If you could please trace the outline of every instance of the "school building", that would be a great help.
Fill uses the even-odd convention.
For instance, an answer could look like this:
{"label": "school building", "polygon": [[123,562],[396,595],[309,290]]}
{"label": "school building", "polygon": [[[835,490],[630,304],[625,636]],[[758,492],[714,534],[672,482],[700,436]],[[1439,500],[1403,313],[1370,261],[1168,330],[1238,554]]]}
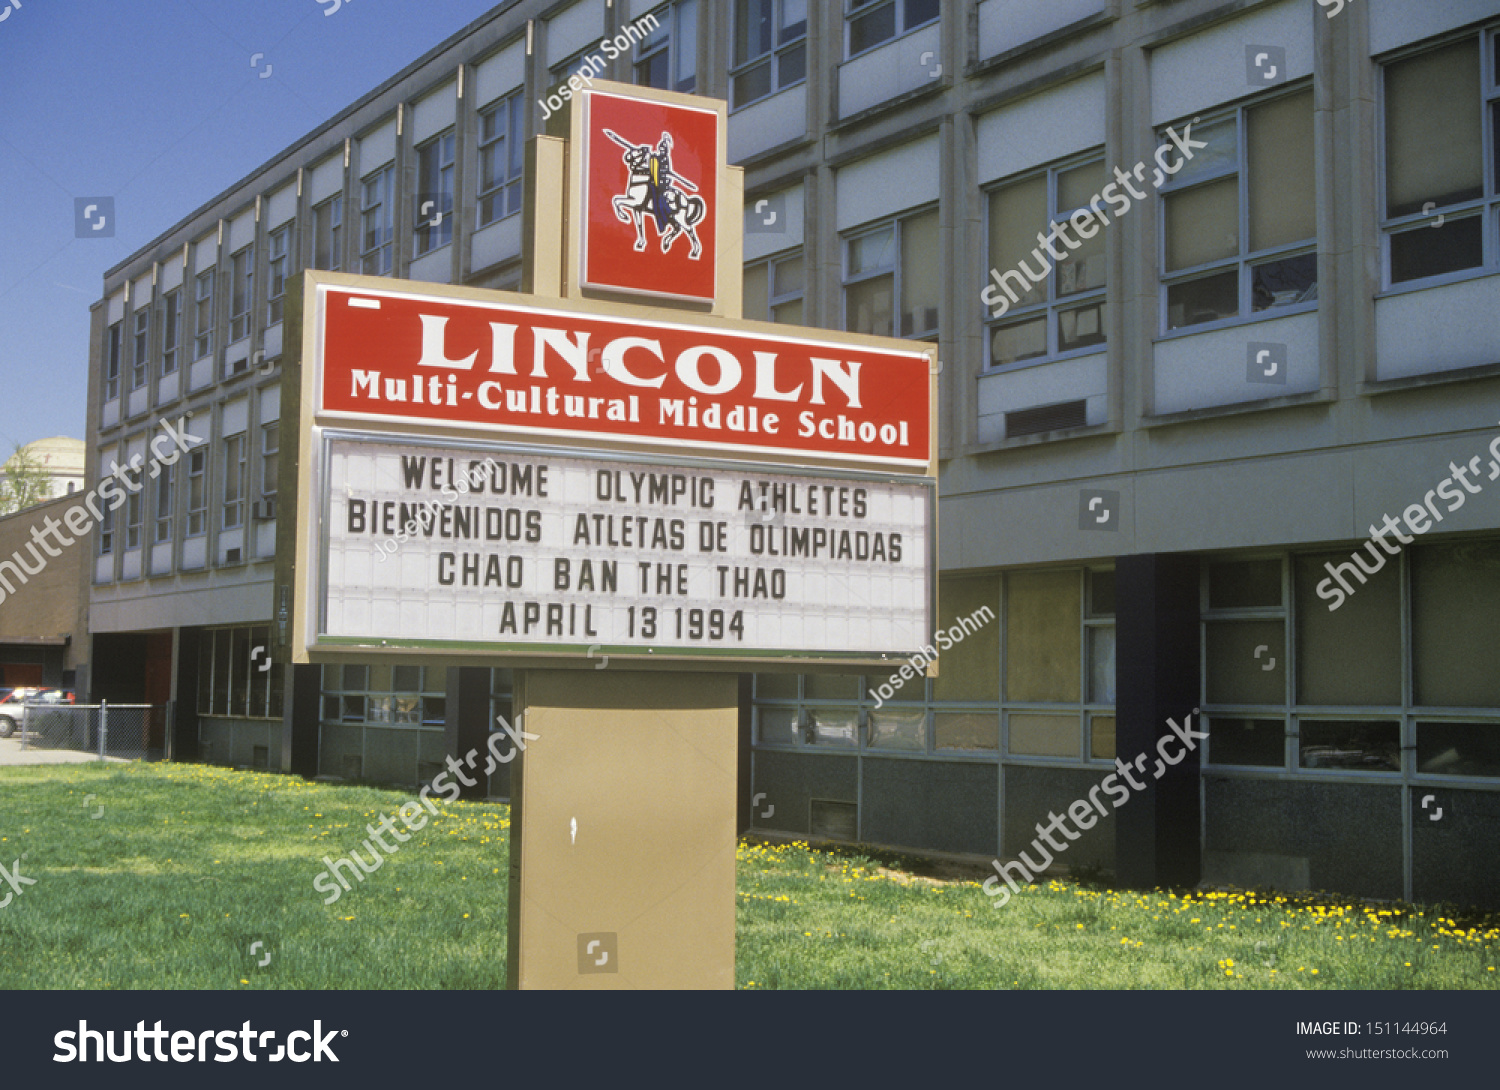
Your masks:
{"label": "school building", "polygon": [[93,310],[87,480],[143,454],[160,421],[187,415],[201,444],[142,488],[96,533],[81,689],[112,701],[175,701],[174,756],[410,785],[432,778],[444,757],[510,707],[509,671],[401,666],[289,667],[256,659],[284,608],[275,585],[280,362],[288,278],[310,268],[505,290],[519,286],[524,141],[543,127],[549,92],[574,72],[728,99],[730,161],[745,167],[745,317],[933,341],[940,347],[940,607],[943,628],[992,612],[941,651],[938,677],[767,674],[744,679],[743,816],[753,829],[1013,859],[1050,820],[1186,723],[1194,745],[1093,826],[1054,853],[1059,865],[1102,865],[1125,884],[1222,882],[1500,905],[1500,289],[1500,0],[962,0],[675,0],[521,0],[500,5],[110,270]]}

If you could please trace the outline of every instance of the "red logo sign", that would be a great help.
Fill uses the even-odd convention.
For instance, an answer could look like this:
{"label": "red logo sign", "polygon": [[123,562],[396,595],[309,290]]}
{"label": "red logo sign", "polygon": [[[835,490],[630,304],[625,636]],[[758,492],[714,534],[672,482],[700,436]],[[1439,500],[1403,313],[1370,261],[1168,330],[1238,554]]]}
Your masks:
{"label": "red logo sign", "polygon": [[584,163],[582,286],[636,294],[714,302],[716,291],[719,149],[719,116],[717,112],[595,91],[583,92]]}
{"label": "red logo sign", "polygon": [[385,291],[320,285],[318,412],[353,418],[488,429],[537,435],[627,439],[743,453],[755,451],[926,467],[930,459],[930,364],[927,354],[704,327]]}

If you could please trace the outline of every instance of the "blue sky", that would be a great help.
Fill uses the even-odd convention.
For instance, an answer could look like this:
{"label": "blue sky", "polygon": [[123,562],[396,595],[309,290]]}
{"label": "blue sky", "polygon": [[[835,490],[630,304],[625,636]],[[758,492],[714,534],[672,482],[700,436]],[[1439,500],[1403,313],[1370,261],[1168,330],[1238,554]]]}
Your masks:
{"label": "blue sky", "polygon": [[[89,306],[101,296],[103,273],[414,60],[497,5],[493,0],[140,0],[0,0],[9,13],[0,23],[0,400],[0,462],[16,444],[56,435],[85,437]],[[114,238],[75,238],[75,198],[112,196],[116,213]]]}

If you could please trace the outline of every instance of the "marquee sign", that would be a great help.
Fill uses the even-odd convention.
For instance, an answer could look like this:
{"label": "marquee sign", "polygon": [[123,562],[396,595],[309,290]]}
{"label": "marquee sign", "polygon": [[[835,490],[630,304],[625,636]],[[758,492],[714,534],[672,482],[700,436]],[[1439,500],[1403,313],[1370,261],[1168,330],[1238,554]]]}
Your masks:
{"label": "marquee sign", "polygon": [[580,93],[585,212],[582,218],[581,284],[587,288],[712,303],[717,295],[717,225],[719,214],[720,115],[717,111],[593,90]]}
{"label": "marquee sign", "polygon": [[331,419],[470,427],[516,435],[664,442],[713,453],[765,453],[925,468],[930,460],[931,362],[926,352],[859,342],[845,334],[836,342],[769,332],[776,326],[730,329],[538,306],[526,297],[491,295],[506,302],[480,303],[411,290],[357,289],[326,283],[316,290],[318,344],[317,410]]}
{"label": "marquee sign", "polygon": [[928,477],[822,476],[775,467],[586,457],[535,446],[416,444],[334,432],[325,436],[323,510],[327,513],[319,563],[325,590],[316,633],[319,643],[544,653],[717,655],[749,660],[783,654],[862,658],[923,644],[931,627],[934,490]]}

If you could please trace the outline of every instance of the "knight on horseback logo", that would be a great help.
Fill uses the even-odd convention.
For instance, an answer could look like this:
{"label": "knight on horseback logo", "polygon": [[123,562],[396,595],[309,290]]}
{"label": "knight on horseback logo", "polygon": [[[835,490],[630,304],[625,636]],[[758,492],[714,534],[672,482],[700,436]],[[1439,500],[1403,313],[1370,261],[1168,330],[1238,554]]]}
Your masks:
{"label": "knight on horseback logo", "polygon": [[703,248],[696,229],[707,213],[706,201],[698,194],[698,186],[675,171],[671,160],[672,136],[663,131],[657,145],[632,143],[607,127],[603,133],[624,150],[623,160],[629,173],[626,191],[612,199],[614,214],[622,223],[633,224],[636,235],[634,250],[642,253],[648,246],[644,220],[649,216],[653,220],[662,253],[669,253],[678,239],[685,236],[690,242],[689,260],[699,260]]}

